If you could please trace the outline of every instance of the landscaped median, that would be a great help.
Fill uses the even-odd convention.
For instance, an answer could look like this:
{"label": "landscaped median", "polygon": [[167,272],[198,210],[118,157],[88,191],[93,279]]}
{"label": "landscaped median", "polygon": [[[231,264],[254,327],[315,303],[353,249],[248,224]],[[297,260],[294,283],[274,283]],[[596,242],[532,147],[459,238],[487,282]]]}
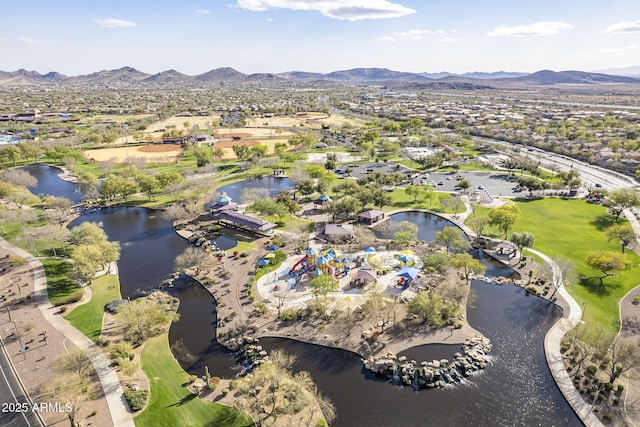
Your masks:
{"label": "landscaped median", "polygon": [[189,375],[178,365],[170,351],[167,334],[163,334],[149,339],[146,343],[142,352],[141,359],[142,368],[151,385],[149,402],[144,410],[133,419],[138,427],[149,426],[220,426],[231,427],[249,426],[253,425],[253,421],[230,407],[202,400],[188,390],[186,386],[189,382]]}

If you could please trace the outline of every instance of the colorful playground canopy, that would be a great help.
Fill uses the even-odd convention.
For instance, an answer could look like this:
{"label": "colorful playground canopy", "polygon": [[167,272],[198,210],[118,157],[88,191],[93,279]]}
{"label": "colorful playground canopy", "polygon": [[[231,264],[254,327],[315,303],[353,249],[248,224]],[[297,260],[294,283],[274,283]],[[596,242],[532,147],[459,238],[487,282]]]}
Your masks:
{"label": "colorful playground canopy", "polygon": [[269,253],[265,255],[264,258],[269,259],[275,258],[275,254],[273,253]]}
{"label": "colorful playground canopy", "polygon": [[307,249],[306,254],[307,255],[317,255],[317,254],[316,250],[310,247],[310,248]]}
{"label": "colorful playground canopy", "polygon": [[267,250],[272,251],[277,251],[279,248],[276,246],[271,246],[267,248],[269,249]]}
{"label": "colorful playground canopy", "polygon": [[401,277],[413,280],[420,274],[420,269],[416,268],[408,267],[404,267],[398,272],[397,277]]}
{"label": "colorful playground canopy", "polygon": [[376,274],[374,271],[370,270],[361,270],[363,269],[359,270],[357,274],[356,279],[365,280],[377,280]]}
{"label": "colorful playground canopy", "polygon": [[407,262],[409,261],[409,257],[407,255],[403,254],[402,253],[399,257],[400,260],[406,263]]}
{"label": "colorful playground canopy", "polygon": [[318,268],[317,268],[313,271],[313,275],[316,276],[322,275],[324,273]]}
{"label": "colorful playground canopy", "polygon": [[269,264],[269,261],[266,259],[262,259],[258,261],[258,265],[260,266],[264,266]]}
{"label": "colorful playground canopy", "polygon": [[403,250],[402,249],[401,253],[407,255],[415,255],[415,252],[411,250],[407,249]]}
{"label": "colorful playground canopy", "polygon": [[326,264],[330,261],[333,260],[333,256],[332,256],[329,254],[321,256],[317,259],[317,263],[320,264]]}
{"label": "colorful playground canopy", "polygon": [[376,252],[375,248],[371,247],[366,247],[364,250],[364,252],[370,253],[372,252]]}

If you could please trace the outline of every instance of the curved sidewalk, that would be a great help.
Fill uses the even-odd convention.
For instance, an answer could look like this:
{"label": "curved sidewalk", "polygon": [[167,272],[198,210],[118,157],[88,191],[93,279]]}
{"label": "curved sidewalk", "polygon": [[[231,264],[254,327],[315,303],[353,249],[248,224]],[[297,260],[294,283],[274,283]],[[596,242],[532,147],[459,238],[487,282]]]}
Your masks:
{"label": "curved sidewalk", "polygon": [[48,298],[45,271],[38,258],[0,238],[0,246],[12,251],[27,261],[30,265],[34,280],[35,296],[38,307],[44,318],[58,331],[77,346],[85,351],[95,369],[103,388],[114,427],[135,427],[132,416],[124,398],[124,393],[114,369],[109,366],[110,362],[101,350],[87,337],[76,329],[62,317],[54,314],[54,309]]}
{"label": "curved sidewalk", "polygon": [[565,398],[569,403],[585,425],[590,426],[599,427],[603,425],[592,410],[592,406],[586,403],[575,387],[564,365],[562,354],[560,350],[562,339],[566,333],[577,325],[581,320],[582,312],[580,306],[567,291],[564,286],[560,270],[557,264],[548,256],[538,251],[529,248],[528,250],[544,259],[551,267],[553,271],[553,281],[558,285],[557,292],[567,302],[569,309],[564,313],[564,317],[554,324],[545,336],[544,344],[545,354],[549,368],[557,384]]}

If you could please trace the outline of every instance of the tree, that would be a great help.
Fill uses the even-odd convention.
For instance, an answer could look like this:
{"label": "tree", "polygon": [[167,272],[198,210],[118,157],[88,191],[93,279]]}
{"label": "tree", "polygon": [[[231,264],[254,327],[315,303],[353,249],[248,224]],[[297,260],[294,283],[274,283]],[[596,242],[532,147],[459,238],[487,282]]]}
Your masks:
{"label": "tree", "polygon": [[172,184],[177,184],[181,182],[183,178],[179,172],[170,170],[168,171],[164,171],[159,173],[154,176],[158,182],[159,187],[164,189],[166,187]]}
{"label": "tree", "polygon": [[76,418],[78,413],[93,391],[92,385],[88,376],[67,373],[57,375],[42,386],[42,393],[46,399],[50,400],[57,403],[62,403],[71,427],[77,427]]}
{"label": "tree", "polygon": [[619,240],[621,246],[621,250],[624,255],[625,249],[636,236],[635,232],[632,226],[628,224],[615,224],[610,227],[606,230],[606,234],[609,241]]}
{"label": "tree", "polygon": [[37,186],[37,179],[25,170],[21,169],[14,169],[3,172],[0,176],[0,179],[10,184],[15,186],[24,188]]}
{"label": "tree", "polygon": [[434,271],[443,274],[446,272],[447,268],[450,264],[450,256],[448,253],[440,252],[434,252],[434,253],[427,255],[423,260],[425,270]]}
{"label": "tree", "polygon": [[121,176],[112,174],[104,180],[100,188],[100,195],[110,200],[119,195],[126,200],[131,195],[135,193],[138,189],[135,183]]}
{"label": "tree", "polygon": [[455,268],[459,270],[464,277],[467,282],[469,282],[471,278],[471,274],[473,273],[477,275],[483,274],[485,271],[485,266],[478,260],[473,257],[467,253],[457,253],[451,257],[450,261],[450,265]]}
{"label": "tree", "polygon": [[371,199],[374,205],[379,208],[382,208],[383,206],[390,205],[392,201],[391,196],[381,188],[377,187],[373,187],[375,188],[371,188]]}
{"label": "tree", "polygon": [[246,145],[242,145],[234,144],[233,146],[232,144],[232,149],[237,158],[241,160],[247,160],[252,157],[252,153],[250,148]]}
{"label": "tree", "polygon": [[423,192],[421,187],[416,185],[408,185],[405,189],[404,193],[413,198],[414,204]]}
{"label": "tree", "polygon": [[597,251],[589,254],[587,258],[587,264],[596,269],[600,270],[604,274],[601,276],[597,276],[600,282],[600,286],[603,286],[603,278],[614,276],[613,272],[615,271],[627,269],[629,267],[629,263],[624,254],[610,251]]}
{"label": "tree", "polygon": [[356,198],[352,196],[345,196],[341,198],[330,203],[326,209],[333,215],[333,221],[338,217],[350,217],[360,210],[362,206],[360,201]]}
{"label": "tree", "polygon": [[533,246],[535,239],[535,235],[531,233],[527,232],[519,233],[513,231],[511,238],[511,242],[516,245],[520,253],[520,260],[522,257],[522,252],[524,248],[529,248]]}
{"label": "tree", "polygon": [[635,342],[617,337],[610,346],[605,347],[601,349],[602,353],[608,355],[603,360],[603,369],[609,377],[609,383],[613,383],[617,379],[624,373],[637,367],[640,363],[640,346]]}
{"label": "tree", "polygon": [[135,346],[139,345],[148,338],[159,334],[165,331],[167,324],[178,315],[167,309],[167,304],[147,297],[145,298],[139,298],[123,306],[116,316],[123,328],[123,335],[125,340],[130,342]]}
{"label": "tree", "polygon": [[159,183],[157,179],[153,176],[149,176],[141,174],[136,179],[136,181],[140,190],[141,191],[146,194],[149,199],[151,199],[155,190],[159,188]]}
{"label": "tree", "polygon": [[464,202],[460,197],[454,196],[450,196],[445,198],[440,201],[441,203],[445,208],[446,209],[450,209],[454,211],[454,216],[457,215],[458,211],[463,207],[464,207]]}
{"label": "tree", "polygon": [[263,215],[272,216],[278,217],[280,220],[287,215],[288,211],[286,206],[282,204],[271,198],[266,199],[258,200],[253,203],[247,207],[246,212],[257,212]]}
{"label": "tree", "polygon": [[451,226],[446,226],[440,231],[436,232],[436,242],[443,244],[446,248],[448,253],[452,249],[458,252],[462,251],[466,249],[470,246],[468,242],[464,237],[462,232],[459,228]]}
{"label": "tree", "polygon": [[212,154],[211,150],[207,147],[197,147],[193,149],[193,153],[196,159],[197,167],[202,167],[206,165],[211,163],[212,159]]}
{"label": "tree", "polygon": [[100,224],[93,222],[84,222],[78,226],[71,228],[71,242],[78,245],[81,244],[98,244],[108,239],[107,236]]}
{"label": "tree", "polygon": [[471,183],[468,179],[464,178],[458,182],[458,187],[463,191],[461,192],[466,193],[469,188],[471,188]]}
{"label": "tree", "polygon": [[406,246],[418,240],[417,235],[418,229],[417,225],[409,221],[403,221],[395,227],[397,231],[393,233],[393,239],[399,242],[401,245]]}
{"label": "tree", "polygon": [[509,229],[517,220],[520,216],[520,211],[519,207],[515,205],[511,205],[507,204],[494,209],[489,212],[489,224],[497,226],[504,234],[505,239],[507,238]]}
{"label": "tree", "polygon": [[78,175],[78,179],[76,185],[81,192],[85,194],[85,198],[92,198],[97,196],[98,192],[98,187],[100,182],[97,176],[91,173],[87,172],[80,172]]}
{"label": "tree", "polygon": [[302,371],[294,374],[291,370],[296,358],[278,349],[271,352],[269,359],[265,362],[255,367],[251,375],[246,376],[235,381],[233,386],[240,396],[235,400],[234,405],[238,410],[249,413],[258,425],[280,425],[277,420],[282,416],[293,416],[306,409],[309,421],[306,425],[327,425],[326,422],[313,422],[313,417],[318,415],[328,422],[335,420],[335,409],[332,403],[319,392],[308,372]]}
{"label": "tree", "polygon": [[420,290],[412,300],[407,303],[407,313],[419,317],[423,323],[428,323],[436,327],[442,327],[452,318],[456,317],[459,313],[459,307],[457,303],[453,301],[444,301],[440,295],[436,294],[431,295],[426,291]]}
{"label": "tree", "polygon": [[473,217],[468,220],[467,224],[476,235],[478,239],[480,239],[489,221],[488,217]]}
{"label": "tree", "polygon": [[317,299],[320,295],[324,297],[330,292],[337,292],[340,288],[339,282],[330,275],[326,274],[322,274],[317,276],[316,276],[308,282],[307,286],[312,290],[312,293]]}
{"label": "tree", "polygon": [[176,271],[184,273],[188,270],[193,270],[194,276],[198,276],[200,272],[201,272],[214,267],[217,263],[214,257],[210,253],[199,247],[189,247],[178,256],[177,256],[174,262],[174,268]]}
{"label": "tree", "polygon": [[92,364],[86,353],[82,350],[78,348],[74,348],[58,358],[53,364],[53,369],[57,372],[63,374],[75,374],[83,377],[89,375],[92,369]]}
{"label": "tree", "polygon": [[640,206],[640,195],[635,189],[627,187],[629,188],[623,188],[613,191],[609,194],[608,199],[612,207],[616,220],[617,220],[625,209]]}
{"label": "tree", "polygon": [[[257,201],[266,199],[270,197],[269,189],[265,188],[258,188],[244,187],[241,191],[240,195],[240,199],[241,203],[249,205]],[[218,196],[214,194],[212,197],[212,201],[214,204],[217,197]]]}

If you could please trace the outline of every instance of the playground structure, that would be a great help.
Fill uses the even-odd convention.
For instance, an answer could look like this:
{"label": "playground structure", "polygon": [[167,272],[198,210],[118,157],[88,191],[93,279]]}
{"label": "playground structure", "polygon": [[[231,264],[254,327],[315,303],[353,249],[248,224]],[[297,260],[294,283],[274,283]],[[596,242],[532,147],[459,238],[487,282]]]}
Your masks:
{"label": "playground structure", "polygon": [[[421,276],[422,261],[411,250],[397,251],[377,251],[372,248],[354,253],[345,253],[335,248],[320,248],[310,247],[304,253],[287,258],[278,268],[263,275],[257,282],[257,290],[265,303],[274,307],[289,308],[302,308],[306,306],[306,302],[314,297],[307,284],[315,277],[322,275],[329,275],[339,283],[339,290],[328,295],[332,297],[348,296],[364,302],[367,292],[372,291],[383,292],[389,295],[413,294]],[[265,267],[270,264],[265,258],[258,262],[258,267]]]}

